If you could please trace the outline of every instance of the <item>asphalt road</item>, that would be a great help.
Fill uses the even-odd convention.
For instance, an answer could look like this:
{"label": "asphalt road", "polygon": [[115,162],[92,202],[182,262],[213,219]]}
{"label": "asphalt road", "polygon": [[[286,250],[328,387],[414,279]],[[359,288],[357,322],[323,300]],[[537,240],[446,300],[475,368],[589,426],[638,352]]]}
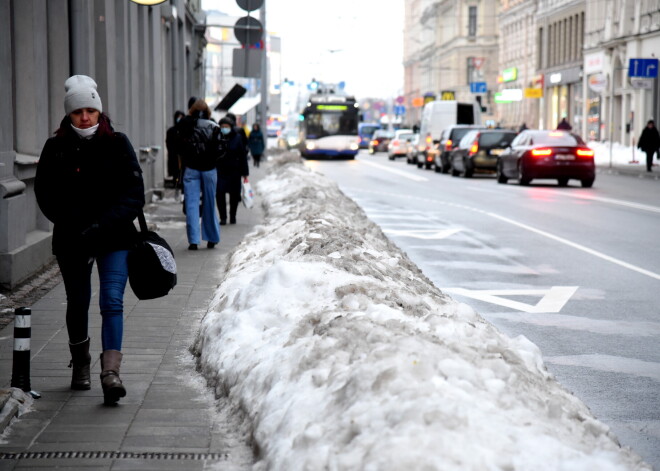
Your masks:
{"label": "asphalt road", "polygon": [[548,368],[564,386],[582,399],[599,419],[609,425],[622,444],[629,446],[660,471],[660,245],[660,181],[620,175],[598,175],[593,188],[583,190],[575,180],[567,188],[559,188],[553,180],[538,180],[528,187],[498,184],[492,176],[476,176],[470,180],[418,169],[401,159],[391,162],[383,152],[372,156],[362,151],[354,161],[307,161],[306,165],[336,181],[339,185],[427,275],[440,288],[458,300],[468,304],[509,336],[524,335],[540,347]]}

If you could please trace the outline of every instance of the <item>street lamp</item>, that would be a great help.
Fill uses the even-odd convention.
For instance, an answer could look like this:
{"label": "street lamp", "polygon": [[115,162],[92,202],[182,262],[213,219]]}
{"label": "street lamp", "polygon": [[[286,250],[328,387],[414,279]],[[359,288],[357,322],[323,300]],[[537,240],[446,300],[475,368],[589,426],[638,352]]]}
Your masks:
{"label": "street lamp", "polygon": [[131,0],[132,2],[140,5],[151,6],[157,5],[163,3],[168,0]]}

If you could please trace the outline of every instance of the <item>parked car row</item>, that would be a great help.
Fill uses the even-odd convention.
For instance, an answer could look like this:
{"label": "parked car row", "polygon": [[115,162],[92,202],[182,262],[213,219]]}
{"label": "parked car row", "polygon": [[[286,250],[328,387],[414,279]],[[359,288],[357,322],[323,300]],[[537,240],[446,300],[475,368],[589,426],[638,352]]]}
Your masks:
{"label": "parked car row", "polygon": [[440,141],[430,146],[411,130],[403,129],[388,137],[387,145],[375,135],[373,141],[378,140],[378,144],[369,146],[370,153],[386,149],[390,160],[403,155],[409,164],[416,164],[419,168],[434,169],[438,172],[469,178],[476,173],[494,174],[499,183],[505,184],[510,180],[517,180],[520,185],[528,185],[533,179],[555,179],[560,186],[566,186],[571,178],[579,180],[583,188],[592,187],[595,177],[594,153],[578,135],[563,130],[525,130],[519,133],[503,129],[489,129],[480,125],[453,125],[443,130]]}

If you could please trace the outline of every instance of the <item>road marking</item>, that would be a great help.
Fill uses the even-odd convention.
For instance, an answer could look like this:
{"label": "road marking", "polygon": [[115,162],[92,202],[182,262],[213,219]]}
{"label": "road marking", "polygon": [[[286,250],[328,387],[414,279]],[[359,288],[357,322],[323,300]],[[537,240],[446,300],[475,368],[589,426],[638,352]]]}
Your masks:
{"label": "road marking", "polygon": [[[578,289],[578,286],[555,286],[548,289],[527,289],[493,290],[470,290],[463,288],[441,288],[441,291],[466,297],[509,308],[528,313],[555,313],[560,311]],[[505,298],[502,296],[542,296],[537,304],[533,305]]]}
{"label": "road marking", "polygon": [[438,200],[408,195],[404,195],[387,192],[359,189],[354,190],[367,193],[395,196],[399,198],[403,197],[416,200],[429,201],[442,204],[446,206],[459,208],[468,210],[489,216],[543,236],[574,248],[607,261],[660,281],[660,274],[642,268],[607,255],[579,244],[575,243],[563,238],[505,217],[497,214],[465,205],[445,202]]}
{"label": "road marking", "polygon": [[395,236],[415,238],[425,240],[435,240],[447,238],[461,231],[458,227],[453,229],[437,230],[410,230],[384,229],[383,232]]}
{"label": "road marking", "polygon": [[570,195],[570,196],[581,199],[597,201],[607,203],[624,206],[647,211],[653,212],[660,213],[660,207],[653,206],[621,200],[614,199],[583,194]]}
{"label": "road marking", "polygon": [[375,167],[388,172],[402,176],[411,180],[419,182],[424,182],[429,180],[427,178],[412,174],[408,172],[396,169],[391,168],[387,166],[380,164],[361,159],[359,159],[358,162]]}
{"label": "road marking", "polygon": [[535,228],[496,214],[487,212],[486,214],[492,217],[519,227],[538,234],[561,243],[577,249],[589,254],[631,270],[658,280],[660,280],[660,274],[650,271],[626,262],[589,248],[580,244],[575,243],[563,238]]}
{"label": "road marking", "polygon": [[544,361],[554,364],[589,368],[601,371],[647,377],[660,382],[660,363],[654,362],[650,362],[637,359],[617,356],[598,354],[587,354],[585,355],[555,356],[544,357]]}

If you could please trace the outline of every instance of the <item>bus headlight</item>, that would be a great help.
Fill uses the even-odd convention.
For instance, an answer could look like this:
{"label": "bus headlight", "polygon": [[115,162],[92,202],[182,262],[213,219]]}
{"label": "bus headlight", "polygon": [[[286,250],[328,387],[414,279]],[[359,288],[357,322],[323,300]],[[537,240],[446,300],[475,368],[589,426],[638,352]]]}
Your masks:
{"label": "bus headlight", "polygon": [[353,150],[357,150],[359,149],[359,145],[356,143],[351,143],[350,145],[350,149]]}
{"label": "bus headlight", "polygon": [[313,150],[317,147],[316,146],[314,142],[307,142],[306,144],[306,148],[309,150]]}

